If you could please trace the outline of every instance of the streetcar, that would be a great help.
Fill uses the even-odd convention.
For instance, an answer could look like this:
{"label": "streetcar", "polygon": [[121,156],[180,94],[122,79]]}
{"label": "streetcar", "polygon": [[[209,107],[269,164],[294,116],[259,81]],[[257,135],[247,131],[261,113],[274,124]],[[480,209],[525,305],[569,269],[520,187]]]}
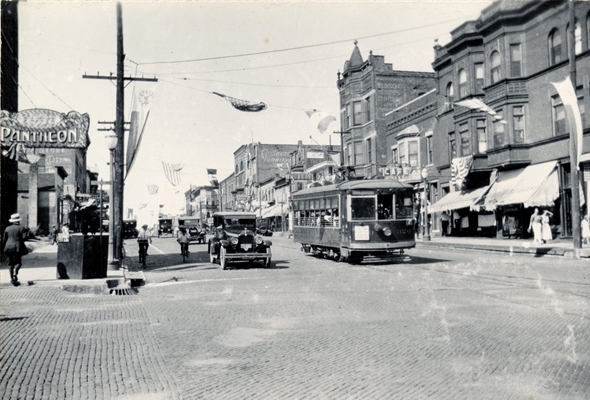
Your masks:
{"label": "streetcar", "polygon": [[413,204],[413,187],[408,184],[389,179],[372,179],[348,181],[335,185],[314,187],[298,191],[292,195],[294,215],[293,233],[295,242],[301,244],[304,252],[340,261],[346,261],[352,264],[374,260],[383,260],[392,261],[400,258],[406,249],[415,247],[415,224]]}

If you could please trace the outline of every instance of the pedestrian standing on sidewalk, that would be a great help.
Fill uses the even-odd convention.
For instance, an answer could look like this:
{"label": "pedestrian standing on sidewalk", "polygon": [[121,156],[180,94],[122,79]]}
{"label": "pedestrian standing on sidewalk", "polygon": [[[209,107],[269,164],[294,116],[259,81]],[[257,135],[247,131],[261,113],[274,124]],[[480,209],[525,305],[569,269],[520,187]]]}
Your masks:
{"label": "pedestrian standing on sidewalk", "polygon": [[58,230],[56,227],[56,225],[52,225],[52,227],[50,231],[50,237],[52,241],[52,245],[57,245],[57,242]]}
{"label": "pedestrian standing on sidewalk", "polygon": [[448,236],[448,229],[450,218],[446,211],[443,211],[441,215],[441,222],[442,236],[444,237]]}
{"label": "pedestrian standing on sidewalk", "polygon": [[590,226],[589,217],[587,214],[583,219],[581,223],[581,225],[582,239],[584,244],[590,244]]}
{"label": "pedestrian standing on sidewalk", "polygon": [[25,243],[27,232],[25,228],[20,225],[20,215],[16,213],[11,215],[9,221],[12,225],[8,226],[5,230],[3,237],[4,247],[4,252],[8,258],[9,262],[10,273],[11,281],[14,286],[18,286],[20,284],[18,280],[18,273],[22,265],[22,261],[21,256],[28,254],[28,250]]}
{"label": "pedestrian standing on sidewalk", "polygon": [[69,242],[70,240],[70,235],[69,224],[67,223],[65,223],[62,228],[62,241],[65,242]]}
{"label": "pedestrian standing on sidewalk", "polygon": [[542,217],[540,213],[538,208],[535,208],[530,220],[528,231],[530,233],[532,232],[534,236],[534,242],[542,245]]}
{"label": "pedestrian standing on sidewalk", "polygon": [[549,223],[550,219],[553,215],[550,211],[546,210],[545,210],[542,215],[542,242],[545,243],[552,240],[552,233],[551,228]]}

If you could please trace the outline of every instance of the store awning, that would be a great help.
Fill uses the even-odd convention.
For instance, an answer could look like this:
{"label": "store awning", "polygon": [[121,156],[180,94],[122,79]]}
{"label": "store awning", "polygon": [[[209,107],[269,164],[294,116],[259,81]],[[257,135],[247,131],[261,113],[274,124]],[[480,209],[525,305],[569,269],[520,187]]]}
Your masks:
{"label": "store awning", "polygon": [[559,184],[557,172],[557,161],[551,161],[544,163],[538,164],[515,170],[503,172],[500,172],[497,180],[493,185],[486,197],[484,204],[485,209],[492,211],[499,206],[515,204],[522,204],[526,207],[534,207],[538,206],[545,207],[554,205],[554,201],[559,197]]}
{"label": "store awning", "polygon": [[282,215],[281,214],[281,206],[279,205],[274,205],[262,210],[262,218],[268,218],[278,216]]}
{"label": "store awning", "polygon": [[444,211],[450,211],[463,208],[471,207],[476,203],[485,195],[489,188],[488,186],[482,188],[469,190],[451,192],[434,204],[428,207],[428,213],[438,213]]}

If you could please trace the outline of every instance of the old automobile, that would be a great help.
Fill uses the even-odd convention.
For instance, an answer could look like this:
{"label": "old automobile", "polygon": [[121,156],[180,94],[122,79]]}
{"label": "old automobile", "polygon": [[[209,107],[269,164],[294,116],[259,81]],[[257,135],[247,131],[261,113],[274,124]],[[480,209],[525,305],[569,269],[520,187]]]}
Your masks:
{"label": "old automobile", "polygon": [[139,232],[137,228],[137,221],[135,220],[124,220],[123,223],[123,237],[126,238],[135,238],[138,236]]}
{"label": "old automobile", "polygon": [[206,230],[202,223],[199,217],[190,216],[178,217],[178,224],[185,227],[190,236],[190,241],[196,243],[205,243],[206,237]]}
{"label": "old automobile", "polygon": [[240,212],[218,212],[213,214],[213,226],[211,232],[207,238],[210,261],[213,263],[218,261],[222,268],[226,270],[230,263],[245,261],[249,262],[258,261],[262,261],[265,268],[270,267],[271,261],[271,249],[272,241],[263,239],[262,235],[256,234],[256,216],[254,213]]}

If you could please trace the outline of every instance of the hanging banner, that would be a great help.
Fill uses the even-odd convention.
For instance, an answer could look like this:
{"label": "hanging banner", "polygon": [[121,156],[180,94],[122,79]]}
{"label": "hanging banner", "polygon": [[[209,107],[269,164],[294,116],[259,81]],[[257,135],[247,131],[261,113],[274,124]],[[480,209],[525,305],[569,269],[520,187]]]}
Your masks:
{"label": "hanging banner", "polygon": [[45,109],[31,109],[13,113],[3,110],[1,112],[0,138],[2,148],[10,148],[15,142],[31,148],[88,148],[90,141],[88,134],[90,120],[88,114],[81,114],[73,110],[67,114]]}

